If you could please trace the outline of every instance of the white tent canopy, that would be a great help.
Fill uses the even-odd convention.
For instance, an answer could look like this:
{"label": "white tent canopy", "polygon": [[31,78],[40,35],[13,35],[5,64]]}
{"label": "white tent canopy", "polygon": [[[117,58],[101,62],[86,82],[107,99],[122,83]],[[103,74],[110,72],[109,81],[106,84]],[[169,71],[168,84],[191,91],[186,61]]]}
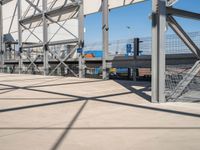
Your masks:
{"label": "white tent canopy", "polygon": [[[13,36],[16,41],[17,39],[17,29],[18,25],[17,16],[17,10],[16,3],[17,5],[17,0],[12,0],[4,5],[3,6],[3,28],[4,34],[11,33]],[[101,10],[102,0],[83,0],[84,4],[84,14],[87,15],[94,13],[100,12]],[[66,20],[70,14],[66,14],[66,15],[61,16],[60,23],[72,33],[77,36],[78,34],[78,22],[76,18],[71,19],[65,23],[64,24],[64,20]],[[146,0],[109,0],[109,9],[117,8],[118,7],[122,7],[126,5],[129,5],[140,2],[144,1]],[[35,13],[36,14],[41,13],[37,11],[32,7],[24,0],[22,0],[22,17],[27,17],[31,16]],[[66,5],[66,0],[47,0],[49,10],[58,8],[64,5]],[[61,29],[57,34],[52,40],[57,41],[61,39],[73,39],[74,37]],[[33,36],[29,36],[29,31],[24,31],[23,34],[23,40],[25,40],[29,37],[28,41],[32,42],[38,40]],[[51,24],[50,26],[49,24],[49,39],[59,27],[59,26],[55,24]],[[42,31],[41,24],[34,31],[34,32],[38,37],[42,39]],[[37,5],[39,9],[42,9],[42,0],[29,0],[35,4],[33,5]],[[39,25],[39,21],[32,24],[32,27],[35,27],[37,23]],[[72,3],[72,1],[68,0],[67,3],[68,4]]]}

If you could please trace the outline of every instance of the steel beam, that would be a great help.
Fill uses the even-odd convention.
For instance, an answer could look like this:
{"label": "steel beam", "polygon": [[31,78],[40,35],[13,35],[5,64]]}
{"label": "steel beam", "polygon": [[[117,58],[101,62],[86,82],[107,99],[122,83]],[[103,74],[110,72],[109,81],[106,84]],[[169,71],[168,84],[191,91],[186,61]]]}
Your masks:
{"label": "steel beam", "polygon": [[48,43],[49,46],[57,45],[70,44],[74,44],[78,43],[78,39],[71,39],[67,40],[53,41]]}
{"label": "steel beam", "polygon": [[[52,9],[48,11],[46,9],[45,14],[46,15],[52,18],[53,17],[60,16],[71,12],[76,10],[78,6],[79,5],[72,3],[74,4],[69,4],[65,6],[56,8],[54,9]],[[20,20],[21,23],[25,25],[28,24],[40,21],[43,19],[43,11],[42,13],[38,13],[32,16],[29,16]],[[59,21],[63,21],[61,20],[56,20]]]}
{"label": "steel beam", "polygon": [[200,50],[192,40],[183,29],[178,23],[172,16],[168,16],[167,19],[167,20],[169,24],[169,25],[172,29],[179,37],[186,45],[199,60],[200,58]]}
{"label": "steel beam", "polygon": [[109,48],[109,22],[108,24],[109,11],[108,0],[103,0],[102,5],[102,9],[103,13],[102,18],[102,28],[103,34],[102,38],[103,36],[102,42],[103,40],[103,58],[102,62],[103,78],[105,80],[109,78],[109,76],[107,70],[107,60]]}
{"label": "steel beam", "polygon": [[23,48],[24,49],[32,48],[43,47],[43,43],[40,43],[36,44],[32,44],[24,45]]}
{"label": "steel beam", "polygon": [[200,14],[198,13],[196,13],[192,12],[179,9],[171,7],[167,7],[167,13],[168,15],[172,15],[175,16],[189,19],[198,20],[199,22],[200,18]]}
{"label": "steel beam", "polygon": [[21,19],[22,15],[22,7],[21,0],[19,0],[17,1],[18,11],[18,46],[19,50],[18,48],[19,60],[19,66],[18,64],[19,68],[19,74],[23,73],[22,72],[22,66],[23,62],[21,54],[23,50],[22,45],[22,27],[19,21]]}
{"label": "steel beam", "polygon": [[152,45],[152,102],[156,103],[159,102],[166,102],[165,93],[165,38],[166,18],[166,0],[152,0]]}
{"label": "steel beam", "polygon": [[3,10],[2,5],[1,3],[0,6],[0,57],[1,61],[0,59],[1,63],[0,65],[1,69],[0,69],[2,73],[4,69],[3,70],[4,66],[4,46],[3,35],[4,37],[3,32],[3,13],[2,8]]}
{"label": "steel beam", "polygon": [[47,19],[45,14],[47,10],[47,0],[42,0],[42,4],[43,14],[42,16],[43,20],[43,50],[44,60],[43,64],[44,62],[43,67],[44,75],[48,75],[49,70],[48,67],[49,66],[48,61],[48,53],[49,55],[48,48],[48,26]]}
{"label": "steel beam", "polygon": [[2,5],[4,5],[14,0],[1,0]]}
{"label": "steel beam", "polygon": [[167,0],[167,4],[168,6],[172,6],[180,0]]}
{"label": "steel beam", "polygon": [[36,12],[36,10],[40,13],[42,13],[42,9],[41,11],[40,8],[37,8],[39,7],[32,2],[28,0],[25,0],[29,5],[30,6],[34,8],[35,10]]}
{"label": "steel beam", "polygon": [[[79,4],[79,9],[78,20],[79,24],[78,26],[79,36],[78,34],[79,38],[79,49],[80,47],[83,51],[84,45],[84,11],[83,0],[81,0]],[[84,52],[83,52],[79,54],[79,78],[81,78],[85,77],[84,56]]]}

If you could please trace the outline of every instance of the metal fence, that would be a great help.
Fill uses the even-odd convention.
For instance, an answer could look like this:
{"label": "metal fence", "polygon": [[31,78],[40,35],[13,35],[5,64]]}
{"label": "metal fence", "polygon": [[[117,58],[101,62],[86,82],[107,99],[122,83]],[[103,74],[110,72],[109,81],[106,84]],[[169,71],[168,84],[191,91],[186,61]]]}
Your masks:
{"label": "metal fence", "polygon": [[[181,40],[176,34],[169,34],[167,35],[166,36],[166,54],[178,54],[191,53],[191,52],[188,48]],[[134,40],[132,39],[124,39],[120,40],[110,41],[109,46],[109,54],[111,55],[122,54],[126,54],[126,45],[129,44],[131,44],[133,48],[134,47],[133,44]],[[140,54],[143,55],[151,55],[151,37],[144,37],[140,38],[141,43],[140,44]],[[92,43],[86,44],[84,49],[85,51],[90,50],[102,50],[102,43],[100,42],[96,42]],[[196,46],[200,47],[200,31],[198,32],[191,32],[187,34],[191,37],[191,39],[198,45]]]}
{"label": "metal fence", "polygon": [[[180,64],[175,63],[170,65],[166,65],[166,90],[165,90],[168,101],[190,100],[196,101],[200,101],[200,62],[192,63],[188,63],[186,58],[185,63]],[[185,45],[178,36],[174,34],[166,35],[166,54],[182,54],[186,56],[192,53]],[[126,48],[128,43],[132,45],[132,51],[134,51],[134,39],[126,39],[122,40],[111,41],[109,44],[109,54],[117,56],[118,55],[126,55],[127,51]],[[141,37],[140,40],[140,55],[151,55],[151,37]],[[59,46],[51,46],[50,48],[59,58],[63,58],[69,53],[67,45],[61,45]],[[32,49],[24,51],[24,55],[29,56],[33,61],[37,58],[42,60],[43,51],[41,47],[37,49]],[[18,54],[14,47],[11,47],[6,50],[5,60],[16,60]],[[102,50],[102,42],[94,42],[96,43],[86,44],[84,49],[85,51],[90,50]],[[190,37],[199,48],[200,46],[200,30],[199,32],[195,32],[187,33]],[[86,75],[94,77],[101,77],[101,71],[97,71],[96,68],[86,68]],[[61,75],[70,73],[69,69],[67,71],[65,66],[60,66],[53,75]],[[18,72],[18,64],[12,65],[4,69],[4,72]],[[70,65],[69,68],[75,72],[78,73],[78,65]],[[55,59],[56,61],[56,56],[49,54],[49,59]],[[48,69],[53,70],[56,66],[52,66]],[[75,59],[77,56],[76,54],[70,57]],[[32,64],[29,71],[32,72],[31,67],[35,68]],[[43,66],[38,66],[41,71]],[[29,70],[26,67],[25,70]],[[42,57],[37,57],[40,56]]]}
{"label": "metal fence", "polygon": [[[185,65],[183,62],[180,66],[179,64],[166,65],[166,73],[165,71],[166,77],[166,88],[165,93],[166,91],[166,97],[168,101],[200,101],[200,64],[199,62],[193,63],[188,64],[187,60],[185,60]],[[168,34],[170,35],[166,35],[166,49],[165,54],[180,54],[187,55],[192,54],[190,50],[189,49],[176,34]],[[133,43],[134,39],[123,39],[125,40],[121,40],[111,41],[109,44],[109,54],[112,55],[125,55],[126,53],[126,45],[131,43],[132,47],[134,47]],[[141,38],[140,39],[140,55],[151,55],[151,37],[143,37]],[[198,32],[193,32],[187,33],[190,37],[199,48],[200,46],[200,31]],[[85,50],[100,50],[102,49],[100,41],[95,43],[86,45]]]}

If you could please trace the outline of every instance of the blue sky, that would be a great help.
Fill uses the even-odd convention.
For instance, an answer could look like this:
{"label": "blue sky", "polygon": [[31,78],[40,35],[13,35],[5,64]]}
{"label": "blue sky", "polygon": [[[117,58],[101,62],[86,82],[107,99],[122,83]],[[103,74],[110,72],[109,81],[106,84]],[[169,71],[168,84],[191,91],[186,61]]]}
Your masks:
{"label": "blue sky", "polygon": [[[109,37],[111,41],[113,40],[126,39],[136,37],[144,37],[151,36],[151,21],[148,16],[150,15],[151,11],[151,0],[147,0],[147,2],[135,4],[135,5],[128,6],[121,8],[114,9],[110,11],[109,19],[110,31]],[[101,28],[102,20],[101,15],[99,12],[98,14],[94,14],[90,15],[85,18],[85,25],[86,31],[85,35],[86,43],[91,43],[99,41],[101,41],[102,37]],[[174,6],[181,9],[184,9],[195,12],[200,13],[200,0],[179,0],[179,2]],[[200,21],[192,21],[187,19],[183,19],[177,18],[178,21],[183,27],[187,32],[198,31],[200,31]],[[173,33],[170,29],[166,32],[169,33]],[[127,29],[127,25],[128,26],[132,27],[129,29]]]}

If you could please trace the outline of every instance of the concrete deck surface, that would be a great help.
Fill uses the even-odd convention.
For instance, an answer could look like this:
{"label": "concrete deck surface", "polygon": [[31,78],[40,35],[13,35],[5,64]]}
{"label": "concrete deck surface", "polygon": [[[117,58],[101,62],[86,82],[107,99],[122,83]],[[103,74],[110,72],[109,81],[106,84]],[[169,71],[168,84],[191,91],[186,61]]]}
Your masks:
{"label": "concrete deck surface", "polygon": [[142,82],[136,83],[129,81],[105,81],[93,79],[85,79],[54,77],[49,77],[26,75],[14,75],[0,74],[0,150],[93,150],[200,150],[200,103],[178,103],[152,104],[148,102],[150,91],[149,83]]}

